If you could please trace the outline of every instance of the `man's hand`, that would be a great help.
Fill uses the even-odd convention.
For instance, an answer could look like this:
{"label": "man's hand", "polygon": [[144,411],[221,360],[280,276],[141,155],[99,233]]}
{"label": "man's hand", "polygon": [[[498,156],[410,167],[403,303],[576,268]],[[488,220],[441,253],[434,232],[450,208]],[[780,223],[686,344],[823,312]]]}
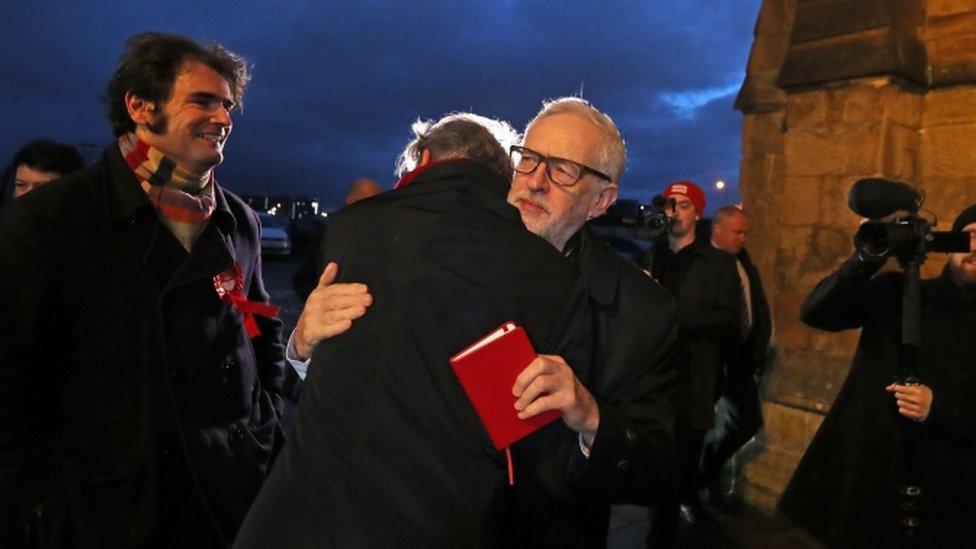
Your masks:
{"label": "man's hand", "polygon": [[345,332],[351,327],[352,321],[362,316],[373,300],[366,285],[357,283],[333,284],[338,272],[338,265],[334,262],[330,262],[320,277],[317,287],[312,291],[298,320],[294,333],[294,341],[295,349],[302,360],[308,359],[316,345],[321,341]]}
{"label": "man's hand", "polygon": [[919,384],[915,385],[907,385],[892,384],[886,387],[887,392],[894,393],[900,414],[907,418],[920,422],[924,421],[928,416],[930,411],[933,398],[933,394],[930,388],[924,385]]}
{"label": "man's hand", "polygon": [[582,434],[586,446],[592,446],[599,424],[599,409],[593,396],[576,377],[569,365],[560,356],[548,355],[539,355],[528,367],[520,373],[513,388],[513,393],[517,398],[515,405],[519,418],[526,419],[548,410],[560,410],[567,426]]}

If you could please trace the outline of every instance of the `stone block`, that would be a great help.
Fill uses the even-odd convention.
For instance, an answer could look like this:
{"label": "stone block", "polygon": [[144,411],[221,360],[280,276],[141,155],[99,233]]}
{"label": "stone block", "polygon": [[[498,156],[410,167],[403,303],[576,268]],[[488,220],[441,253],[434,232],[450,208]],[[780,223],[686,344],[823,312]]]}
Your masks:
{"label": "stone block", "polygon": [[767,204],[780,193],[783,187],[781,168],[783,161],[781,155],[773,154],[746,155],[741,159],[739,176],[740,186],[740,193],[744,205],[748,211],[763,211],[758,208],[757,201]]}
{"label": "stone block", "polygon": [[922,123],[923,103],[927,90],[921,87],[906,81],[893,80],[890,85],[883,88],[882,99],[884,107],[884,117],[904,126],[917,129]]}
{"label": "stone block", "polygon": [[823,178],[819,219],[818,224],[822,226],[842,229],[850,231],[851,236],[855,232],[861,218],[854,213],[847,207],[847,198],[850,188],[854,182],[869,175],[850,175],[852,176]]}
{"label": "stone block", "polygon": [[961,11],[949,14],[935,16],[931,14],[925,19],[924,37],[927,42],[934,40],[951,39],[960,36],[972,34],[976,28],[976,11],[970,2],[970,8],[966,11]]}
{"label": "stone block", "polygon": [[755,29],[757,35],[775,34],[773,35],[785,34],[788,36],[792,26],[795,13],[795,2],[791,0],[764,0],[761,5]]}
{"label": "stone block", "polygon": [[925,128],[921,133],[920,146],[920,181],[950,180],[972,178],[976,172],[976,124],[955,124]]}
{"label": "stone block", "polygon": [[810,331],[799,321],[799,314],[801,306],[806,297],[808,292],[802,291],[794,291],[790,292],[777,292],[776,307],[772,311],[773,322],[776,327],[776,335],[775,340],[778,347],[793,349],[808,349],[810,345]]}
{"label": "stone block", "polygon": [[770,153],[779,153],[783,152],[784,127],[783,123],[784,115],[783,111],[746,115],[743,121],[742,154]]}
{"label": "stone block", "polygon": [[[850,366],[851,358],[850,353],[839,356],[829,356],[819,351],[808,349],[793,349],[778,346],[778,357],[767,377],[764,395],[766,400],[821,413],[826,413],[845,379]],[[814,328],[805,327],[811,339],[817,332]]]}
{"label": "stone block", "polygon": [[785,92],[777,86],[775,82],[779,70],[769,70],[765,71],[749,71],[737,96],[733,107],[738,111],[748,114],[756,112],[768,112],[780,109],[785,102]]}
{"label": "stone block", "polygon": [[789,94],[787,98],[786,113],[786,125],[790,130],[814,127],[819,127],[826,122],[828,109],[828,92],[823,90]]}
{"label": "stone block", "polygon": [[793,42],[807,42],[825,38],[856,33],[865,30],[890,26],[893,15],[889,0],[833,0],[831,1],[807,1],[799,3],[793,28]]}
{"label": "stone block", "polygon": [[867,121],[876,121],[882,118],[884,111],[884,102],[882,101],[883,89],[891,84],[888,78],[881,79],[859,80],[838,93],[843,99],[843,121],[851,123],[859,123]]}
{"label": "stone block", "polygon": [[819,221],[823,186],[821,177],[784,177],[784,194],[782,198],[782,206],[779,210],[778,217],[781,225],[789,227],[804,226],[811,226]]}
{"label": "stone block", "polygon": [[791,130],[785,135],[786,176],[841,176],[852,173],[873,173],[879,171],[879,149],[882,135],[879,122],[873,121],[856,125],[841,125],[815,131]]}
{"label": "stone block", "polygon": [[916,128],[903,126],[886,120],[883,141],[881,148],[881,174],[885,177],[913,183],[917,176],[917,169],[919,142],[919,133]]}
{"label": "stone block", "polygon": [[976,8],[971,0],[926,0],[925,5],[925,9],[926,15],[930,18],[974,11]]}
{"label": "stone block", "polygon": [[945,88],[933,89],[924,96],[923,107],[922,124],[927,128],[939,125],[970,123],[976,123],[976,85],[964,85]]}
{"label": "stone block", "polygon": [[807,247],[801,261],[801,275],[806,274],[828,273],[833,271],[839,263],[853,252],[852,237],[854,232],[853,228],[817,226],[812,231],[806,243]]}
{"label": "stone block", "polygon": [[[781,455],[786,454],[798,459],[806,450],[810,441],[822,422],[824,415],[772,402],[765,402],[763,406],[764,424],[764,439],[766,443],[766,448]],[[782,480],[784,485],[790,475],[786,475]]]}

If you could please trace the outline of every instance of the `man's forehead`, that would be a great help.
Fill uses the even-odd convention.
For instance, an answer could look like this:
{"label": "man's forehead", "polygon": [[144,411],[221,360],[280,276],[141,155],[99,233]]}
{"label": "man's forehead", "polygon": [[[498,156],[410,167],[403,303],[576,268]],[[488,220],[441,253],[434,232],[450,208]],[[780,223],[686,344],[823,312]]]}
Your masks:
{"label": "man's forehead", "polygon": [[187,94],[206,94],[218,96],[224,99],[233,99],[230,84],[225,77],[209,66],[201,62],[191,59],[183,62],[178,71],[174,83],[174,89],[180,89]]}
{"label": "man's forehead", "polygon": [[964,232],[971,233],[976,233],[976,222],[967,225],[962,228],[963,233]]}
{"label": "man's forehead", "polygon": [[686,195],[678,193],[671,193],[666,197],[674,199],[676,203],[682,203],[682,204],[686,203],[691,204],[692,202],[690,198]]}
{"label": "man's forehead", "polygon": [[571,113],[560,113],[539,118],[530,128],[525,137],[524,145],[545,155],[568,159],[587,164],[592,162],[592,156],[599,146],[600,142],[600,136],[596,128],[588,121],[581,117]]}

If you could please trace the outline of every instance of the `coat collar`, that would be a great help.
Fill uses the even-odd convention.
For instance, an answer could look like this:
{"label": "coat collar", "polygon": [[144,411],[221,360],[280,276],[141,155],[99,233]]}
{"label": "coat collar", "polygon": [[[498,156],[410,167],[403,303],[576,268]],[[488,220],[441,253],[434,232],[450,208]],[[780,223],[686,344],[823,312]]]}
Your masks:
{"label": "coat collar", "polygon": [[616,299],[619,287],[620,271],[621,267],[619,262],[615,260],[613,249],[595,234],[589,226],[584,226],[577,234],[580,238],[579,252],[577,260],[581,274],[587,285],[592,300],[599,305],[606,306],[613,304]]}

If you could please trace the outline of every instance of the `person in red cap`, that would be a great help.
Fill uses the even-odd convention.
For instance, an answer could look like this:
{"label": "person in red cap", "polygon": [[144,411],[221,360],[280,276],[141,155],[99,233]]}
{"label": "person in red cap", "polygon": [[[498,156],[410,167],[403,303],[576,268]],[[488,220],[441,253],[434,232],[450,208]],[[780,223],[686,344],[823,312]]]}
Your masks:
{"label": "person in red cap", "polygon": [[679,425],[675,432],[681,464],[682,489],[679,494],[680,501],[664,502],[653,511],[649,541],[655,546],[669,547],[674,543],[679,515],[692,525],[711,530],[718,529],[718,522],[712,513],[701,503],[697,493],[702,484],[700,461],[705,433],[714,426],[714,413],[723,349],[726,344],[741,339],[741,319],[744,305],[734,256],[710,245],[707,238],[696,239],[696,230],[705,210],[705,195],[698,186],[688,181],[678,181],[667,186],[661,195],[669,200],[665,212],[672,222],[667,235],[667,247],[660,241],[653,249],[649,265],[651,273],[677,298],[681,339],[689,355],[687,392],[679,401]]}

